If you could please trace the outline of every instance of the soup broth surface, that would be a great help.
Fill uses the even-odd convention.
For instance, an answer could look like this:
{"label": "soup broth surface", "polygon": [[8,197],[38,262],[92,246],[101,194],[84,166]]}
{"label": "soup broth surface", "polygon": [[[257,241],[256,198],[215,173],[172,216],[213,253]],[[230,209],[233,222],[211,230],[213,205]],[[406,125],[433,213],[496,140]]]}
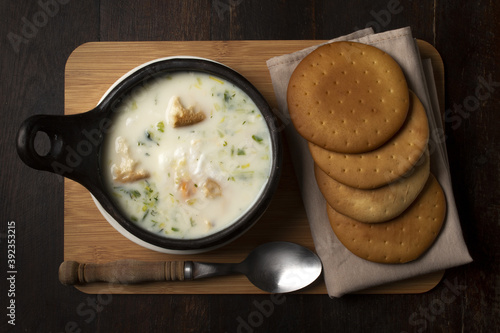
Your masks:
{"label": "soup broth surface", "polygon": [[226,227],[247,211],[259,196],[269,178],[271,165],[270,134],[264,118],[253,101],[240,89],[231,83],[218,77],[198,72],[182,72],[164,76],[137,88],[124,100],[116,111],[112,127],[106,135],[103,163],[107,185],[116,203],[130,220],[146,230],[166,237],[194,239],[209,235]]}

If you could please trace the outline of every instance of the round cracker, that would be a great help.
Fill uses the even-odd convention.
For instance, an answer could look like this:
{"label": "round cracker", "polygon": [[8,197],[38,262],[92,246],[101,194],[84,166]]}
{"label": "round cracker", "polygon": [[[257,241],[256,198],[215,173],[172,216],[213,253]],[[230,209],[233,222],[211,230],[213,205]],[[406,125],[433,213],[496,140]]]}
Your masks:
{"label": "round cracker", "polygon": [[376,149],[392,137],[399,129],[405,120],[409,105],[408,86],[404,75],[398,63],[389,55],[376,47],[352,42],[335,42],[321,46],[304,58],[295,69],[290,79],[287,92],[287,102],[291,119],[298,132],[307,140],[325,149],[346,153],[360,153]]}
{"label": "round cracker", "polygon": [[373,189],[391,183],[409,171],[419,160],[427,146],[429,135],[429,128],[427,116],[424,107],[416,95],[410,91],[410,108],[408,116],[400,131],[381,147],[371,152],[358,154],[343,154],[326,150],[310,142],[309,149],[316,164],[331,177],[343,184],[360,189]]}
{"label": "round cracker", "polygon": [[446,213],[446,202],[443,190],[434,176],[430,174],[429,178],[421,193],[409,208],[402,214],[396,218],[387,222],[375,224],[369,224],[357,221],[339,213],[328,205],[328,216],[333,230],[342,244],[355,255],[367,260],[380,263],[405,263],[419,258],[434,242],[443,224]]}
{"label": "round cracker", "polygon": [[429,176],[430,168],[430,160],[428,151],[426,151],[412,170],[394,182],[379,188],[371,190],[357,189],[341,184],[330,177],[323,171],[315,165],[315,175],[320,190],[330,206],[340,213],[361,222],[370,223],[378,223],[390,220],[398,216],[402,213],[409,207],[419,194],[423,188]]}

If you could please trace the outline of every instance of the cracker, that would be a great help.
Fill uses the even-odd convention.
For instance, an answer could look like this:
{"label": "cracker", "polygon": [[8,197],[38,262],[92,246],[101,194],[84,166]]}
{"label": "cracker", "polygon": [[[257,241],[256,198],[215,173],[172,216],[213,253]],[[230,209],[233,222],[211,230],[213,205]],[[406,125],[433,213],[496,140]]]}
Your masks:
{"label": "cracker", "polygon": [[319,167],[315,166],[315,175],[320,190],[330,206],[340,213],[361,222],[370,223],[378,223],[387,221],[398,216],[406,210],[416,198],[424,186],[429,176],[430,168],[429,152],[427,150],[412,170],[394,182],[379,188],[371,190],[357,189],[341,184],[330,177],[323,171]]}
{"label": "cracker", "polygon": [[186,108],[181,104],[179,96],[173,96],[170,100],[166,111],[167,115],[167,123],[175,128],[180,127],[192,125],[202,121],[206,118],[205,114],[203,112],[194,110],[194,107]]}
{"label": "cracker", "polygon": [[309,149],[316,164],[331,177],[341,183],[352,187],[364,189],[373,189],[392,182],[406,173],[412,168],[422,155],[427,146],[429,135],[429,128],[427,116],[423,105],[414,93],[410,91],[410,108],[408,116],[400,131],[381,147],[371,152],[358,154],[345,154],[329,151],[309,142]]}
{"label": "cracker", "polygon": [[404,74],[396,61],[382,50],[372,46],[351,42],[334,42],[318,48],[303,59],[293,72],[288,85],[287,96],[288,108],[292,122],[299,133],[307,140],[325,149],[344,153],[359,153],[374,150],[392,137],[399,129],[405,120],[409,104],[408,87]]}
{"label": "cracker", "polygon": [[434,176],[431,173],[423,190],[410,207],[402,214],[396,218],[385,223],[370,224],[357,221],[339,213],[328,205],[327,209],[330,222],[333,230],[342,244],[355,255],[367,260],[380,263],[405,263],[417,259],[433,244],[441,229],[446,213],[446,202],[443,190]]}

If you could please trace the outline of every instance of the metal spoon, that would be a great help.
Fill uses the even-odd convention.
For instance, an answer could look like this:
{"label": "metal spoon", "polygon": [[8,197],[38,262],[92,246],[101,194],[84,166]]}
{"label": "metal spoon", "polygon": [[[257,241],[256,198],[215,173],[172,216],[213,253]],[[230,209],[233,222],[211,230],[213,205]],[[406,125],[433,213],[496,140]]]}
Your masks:
{"label": "metal spoon", "polygon": [[64,285],[82,284],[94,282],[133,283],[160,281],[190,280],[228,274],[244,274],[256,287],[271,293],[284,293],[299,290],[309,285],[317,279],[322,270],[321,262],[315,253],[300,245],[288,242],[271,242],[259,246],[252,251],[245,260],[239,263],[207,263],[188,261],[148,262],[133,260],[121,260],[104,264],[80,263],[73,261],[64,261],[59,268],[59,279]]}

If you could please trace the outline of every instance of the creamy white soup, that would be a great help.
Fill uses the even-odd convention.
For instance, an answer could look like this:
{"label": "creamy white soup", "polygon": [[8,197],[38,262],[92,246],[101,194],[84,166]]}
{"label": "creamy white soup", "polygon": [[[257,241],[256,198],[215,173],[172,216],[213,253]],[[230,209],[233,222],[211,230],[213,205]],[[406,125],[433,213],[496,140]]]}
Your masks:
{"label": "creamy white soup", "polygon": [[107,134],[104,149],[105,178],[116,203],[130,220],[146,230],[166,237],[191,239],[206,236],[225,228],[248,210],[259,196],[269,178],[271,163],[270,134],[263,116],[248,95],[228,81],[204,73],[188,72],[169,75],[134,90],[120,106],[113,121],[113,126]]}

